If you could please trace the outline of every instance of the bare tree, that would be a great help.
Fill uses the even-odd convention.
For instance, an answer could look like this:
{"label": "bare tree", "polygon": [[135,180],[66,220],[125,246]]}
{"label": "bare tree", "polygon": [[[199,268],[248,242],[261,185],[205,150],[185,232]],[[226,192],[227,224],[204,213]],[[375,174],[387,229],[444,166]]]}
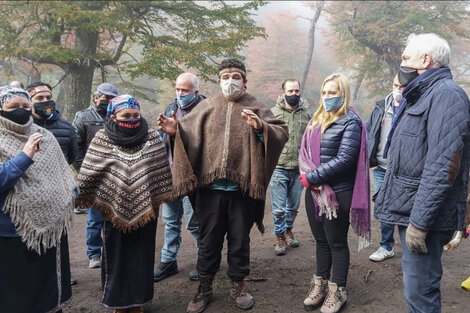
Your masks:
{"label": "bare tree", "polygon": [[305,88],[305,85],[312,59],[314,47],[314,43],[315,35],[316,24],[319,18],[324,5],[324,1],[317,1],[316,8],[314,16],[310,21],[310,25],[308,39],[308,44],[307,57],[305,61],[304,68],[300,82],[300,91],[302,95]]}

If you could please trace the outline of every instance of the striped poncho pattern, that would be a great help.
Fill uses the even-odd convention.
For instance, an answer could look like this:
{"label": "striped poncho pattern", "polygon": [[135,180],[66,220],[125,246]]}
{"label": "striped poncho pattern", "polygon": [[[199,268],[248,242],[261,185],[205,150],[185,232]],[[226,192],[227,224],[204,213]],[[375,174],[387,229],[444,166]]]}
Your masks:
{"label": "striped poncho pattern", "polygon": [[75,203],[76,207],[95,208],[101,211],[105,219],[110,220],[115,228],[126,233],[142,227],[150,221],[158,216],[158,207],[161,203],[171,200],[172,184],[172,177],[167,158],[166,150],[159,134],[154,129],[150,129],[147,138],[144,144],[134,148],[126,149],[115,144],[106,134],[104,130],[98,131],[89,147],[78,176],[78,185],[81,192]]}

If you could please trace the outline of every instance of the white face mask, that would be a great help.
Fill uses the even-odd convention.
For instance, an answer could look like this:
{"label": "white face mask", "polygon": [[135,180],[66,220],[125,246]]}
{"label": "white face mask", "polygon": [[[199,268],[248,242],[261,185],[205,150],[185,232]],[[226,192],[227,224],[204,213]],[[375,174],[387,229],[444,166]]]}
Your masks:
{"label": "white face mask", "polygon": [[235,80],[231,78],[229,79],[220,81],[220,84],[222,92],[225,97],[230,99],[234,99],[238,97],[242,91],[242,87],[243,83],[242,80]]}
{"label": "white face mask", "polygon": [[396,102],[400,102],[401,101],[403,97],[402,98],[402,94],[400,90],[393,90],[392,95],[393,93],[393,97]]}

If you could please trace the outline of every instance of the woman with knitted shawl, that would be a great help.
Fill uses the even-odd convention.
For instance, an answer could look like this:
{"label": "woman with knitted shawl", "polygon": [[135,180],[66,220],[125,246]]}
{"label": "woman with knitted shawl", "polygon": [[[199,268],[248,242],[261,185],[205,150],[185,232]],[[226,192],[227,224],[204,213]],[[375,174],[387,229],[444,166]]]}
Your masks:
{"label": "woman with knitted shawl", "polygon": [[[308,295],[304,302],[304,308],[309,311],[321,306],[321,313],[334,313],[340,311],[347,300],[346,286],[349,264],[348,231],[350,223],[359,238],[359,249],[366,247],[370,242],[370,206],[366,127],[358,115],[350,106],[350,90],[347,78],[340,74],[332,74],[322,83],[320,105],[309,123],[303,136],[299,154],[300,181],[306,188],[305,204],[310,227],[316,242],[316,256],[317,266]],[[331,269],[333,269],[331,281],[330,276]]]}
{"label": "woman with knitted shawl", "polygon": [[107,119],[104,129],[97,132],[88,149],[78,176],[80,194],[76,201],[76,207],[92,207],[101,211],[103,218],[103,254],[102,277],[103,293],[101,304],[117,313],[134,312],[143,312],[143,306],[153,299],[153,272],[158,208],[161,203],[171,200],[172,180],[164,144],[158,132],[149,128],[146,121],[141,115],[139,103],[131,95],[122,95],[112,99],[108,106]]}
{"label": "woman with knitted shawl", "polygon": [[0,312],[19,313],[32,313],[59,312],[71,300],[70,270],[67,232],[70,226],[76,185],[74,177],[54,136],[48,131],[34,124],[31,115],[31,105],[29,95],[25,90],[10,86],[0,87],[0,250],[2,254],[0,261]]}

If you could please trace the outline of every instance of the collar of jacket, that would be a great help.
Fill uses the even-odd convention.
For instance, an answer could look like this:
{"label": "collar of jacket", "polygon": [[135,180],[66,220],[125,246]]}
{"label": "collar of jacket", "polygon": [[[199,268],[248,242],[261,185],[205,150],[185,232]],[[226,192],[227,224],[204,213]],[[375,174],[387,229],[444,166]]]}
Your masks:
{"label": "collar of jacket", "polygon": [[452,79],[452,75],[448,67],[442,67],[440,68],[433,68],[426,71],[408,84],[403,91],[403,95],[407,100],[408,103],[412,103],[417,99],[436,82],[442,79]]}

